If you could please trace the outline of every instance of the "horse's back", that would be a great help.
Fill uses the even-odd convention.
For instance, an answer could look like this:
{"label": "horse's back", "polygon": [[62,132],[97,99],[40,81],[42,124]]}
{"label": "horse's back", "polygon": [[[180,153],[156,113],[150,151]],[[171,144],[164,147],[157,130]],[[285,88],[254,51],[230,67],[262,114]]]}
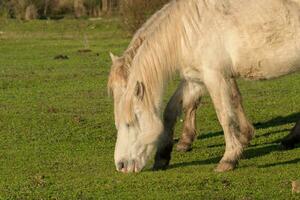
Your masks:
{"label": "horse's back", "polygon": [[231,55],[234,70],[238,75],[248,79],[268,79],[277,77],[291,73],[300,70],[300,0],[251,0],[247,1],[241,0],[224,1],[232,3],[224,14],[224,21],[227,27],[224,28],[225,40],[225,46]]}

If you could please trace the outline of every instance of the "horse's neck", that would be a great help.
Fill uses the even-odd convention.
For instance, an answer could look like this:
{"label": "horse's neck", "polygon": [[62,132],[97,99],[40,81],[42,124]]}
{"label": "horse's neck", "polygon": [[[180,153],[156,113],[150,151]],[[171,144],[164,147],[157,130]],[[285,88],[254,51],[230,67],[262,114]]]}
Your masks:
{"label": "horse's neck", "polygon": [[137,81],[143,82],[146,88],[146,101],[150,104],[154,104],[157,106],[160,102],[162,98],[162,91],[167,80],[177,71],[177,67],[184,64],[182,52],[189,52],[189,48],[193,45],[193,39],[195,35],[200,35],[199,31],[200,27],[198,26],[199,14],[199,1],[172,1],[157,22],[152,24],[148,29],[151,33],[145,37],[135,54],[130,70],[130,76],[133,81],[131,84],[134,88]]}

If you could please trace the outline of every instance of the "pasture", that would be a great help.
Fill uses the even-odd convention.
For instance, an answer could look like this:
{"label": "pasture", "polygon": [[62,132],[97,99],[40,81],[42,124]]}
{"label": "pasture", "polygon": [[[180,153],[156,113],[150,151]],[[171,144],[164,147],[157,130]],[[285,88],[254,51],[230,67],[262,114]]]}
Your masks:
{"label": "pasture", "polygon": [[[108,97],[106,85],[111,62],[108,51],[121,55],[130,41],[130,37],[121,28],[117,19],[104,19],[97,21],[79,20],[43,21],[21,22],[9,20],[0,20],[0,199],[230,199],[248,200],[253,199],[300,199],[300,194],[292,194],[291,181],[300,179],[300,148],[282,152],[278,142],[288,133],[300,116],[300,73],[270,81],[254,82],[239,80],[240,89],[244,99],[244,106],[250,120],[256,125],[256,135],[244,155],[237,169],[233,172],[217,173],[213,171],[224,152],[224,142],[223,135],[210,99],[207,95],[201,104],[197,117],[198,137],[191,152],[181,153],[174,151],[169,169],[165,171],[151,172],[151,164],[140,174],[122,174],[116,172],[113,159],[113,154],[116,135],[114,124],[112,99]],[[167,90],[166,101],[178,84],[178,78],[169,85]],[[179,119],[174,138],[179,138],[182,124]]]}

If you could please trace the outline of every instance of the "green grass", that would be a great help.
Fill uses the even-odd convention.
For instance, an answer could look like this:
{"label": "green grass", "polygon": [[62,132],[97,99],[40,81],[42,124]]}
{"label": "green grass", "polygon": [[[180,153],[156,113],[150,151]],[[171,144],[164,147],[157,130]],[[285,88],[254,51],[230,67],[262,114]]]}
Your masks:
{"label": "green grass", "polygon": [[[94,22],[81,20],[19,22],[15,21],[0,21],[0,59],[0,199],[209,199],[299,199],[300,196],[291,193],[291,181],[300,179],[300,148],[288,151],[280,151],[277,141],[287,135],[296,120],[300,118],[300,73],[274,80],[263,82],[238,81],[243,95],[245,108],[249,117],[257,126],[256,136],[250,147],[246,149],[244,157],[235,171],[221,174],[213,171],[224,151],[224,140],[210,99],[206,96],[199,111],[197,123],[199,136],[192,152],[182,153],[174,152],[170,167],[167,171],[152,172],[149,165],[146,170],[139,174],[127,175],[117,173],[114,166],[113,155],[116,132],[114,126],[112,100],[106,95],[106,84],[110,65],[109,50],[120,55],[131,39],[120,28],[117,20],[103,20]],[[92,52],[78,54],[78,50],[88,45]],[[68,60],[55,60],[54,57],[61,54],[69,56]],[[168,96],[175,90],[176,81],[169,86]],[[181,122],[176,129],[176,138],[181,132]]]}

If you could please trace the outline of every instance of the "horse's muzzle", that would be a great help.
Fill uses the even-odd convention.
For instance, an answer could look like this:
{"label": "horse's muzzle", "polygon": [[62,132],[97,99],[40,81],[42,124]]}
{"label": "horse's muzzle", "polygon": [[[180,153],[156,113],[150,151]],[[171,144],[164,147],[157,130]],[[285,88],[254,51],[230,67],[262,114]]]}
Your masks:
{"label": "horse's muzzle", "polygon": [[118,161],[116,168],[117,166],[117,171],[124,173],[137,173],[141,171],[143,169],[138,166],[140,166],[138,162],[139,161],[134,160],[126,161],[127,160],[123,160],[119,162]]}

